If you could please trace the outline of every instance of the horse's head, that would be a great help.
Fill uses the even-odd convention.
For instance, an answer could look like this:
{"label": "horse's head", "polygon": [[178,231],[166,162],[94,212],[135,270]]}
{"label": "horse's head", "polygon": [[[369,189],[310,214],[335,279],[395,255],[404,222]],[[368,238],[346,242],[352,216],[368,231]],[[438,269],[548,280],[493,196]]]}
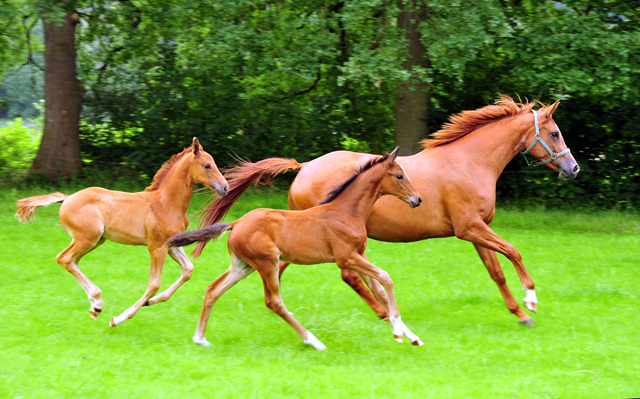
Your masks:
{"label": "horse's head", "polygon": [[203,148],[196,137],[194,137],[192,147],[193,158],[192,159],[189,172],[190,176],[195,182],[200,183],[211,189],[216,191],[221,197],[228,193],[229,187],[228,183],[219,171],[215,162],[210,154],[203,150]]}
{"label": "horse's head", "polygon": [[526,138],[524,155],[529,154],[539,160],[528,162],[531,166],[542,165],[546,165],[555,171],[559,173],[559,178],[563,179],[570,178],[575,178],[580,169],[576,161],[565,144],[564,140],[559,128],[551,116],[561,101],[557,101],[552,105],[533,112],[534,120],[534,128],[531,134]]}
{"label": "horse's head", "polygon": [[383,196],[385,194],[392,195],[407,203],[412,208],[419,206],[422,202],[422,198],[402,167],[396,161],[399,149],[397,146],[394,151],[383,161],[387,174],[387,175],[382,181],[380,192]]}

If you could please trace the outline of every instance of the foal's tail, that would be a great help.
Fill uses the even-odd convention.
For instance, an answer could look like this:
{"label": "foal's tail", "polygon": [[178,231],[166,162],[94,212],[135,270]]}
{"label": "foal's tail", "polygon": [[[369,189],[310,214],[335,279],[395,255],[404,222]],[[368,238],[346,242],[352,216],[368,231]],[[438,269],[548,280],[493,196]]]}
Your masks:
{"label": "foal's tail", "polygon": [[232,225],[228,223],[217,223],[202,229],[175,234],[166,241],[166,245],[170,247],[181,247],[197,242],[205,244],[210,240],[219,238],[224,233],[232,228]]}
{"label": "foal's tail", "polygon": [[46,195],[36,196],[26,198],[19,200],[16,207],[17,211],[16,215],[21,222],[26,223],[34,219],[34,214],[37,208],[44,206],[48,206],[54,203],[62,203],[68,196],[59,192],[58,192]]}
{"label": "foal's tail", "polygon": [[[203,227],[212,225],[221,221],[234,203],[246,190],[250,185],[254,183],[258,184],[261,179],[265,179],[270,184],[270,177],[289,171],[297,171],[302,168],[302,164],[298,163],[295,159],[275,158],[268,158],[255,163],[245,161],[241,161],[240,165],[227,170],[224,174],[229,183],[229,193],[223,197],[219,197],[216,201],[207,206],[203,211],[203,215],[198,223],[198,227]],[[207,241],[198,244],[191,254],[195,257],[199,257]]]}

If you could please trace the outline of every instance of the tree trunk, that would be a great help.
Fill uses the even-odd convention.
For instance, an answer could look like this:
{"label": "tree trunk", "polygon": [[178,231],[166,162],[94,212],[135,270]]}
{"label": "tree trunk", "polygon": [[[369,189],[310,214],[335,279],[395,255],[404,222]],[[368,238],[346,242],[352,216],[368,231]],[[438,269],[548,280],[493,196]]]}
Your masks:
{"label": "tree trunk", "polygon": [[[400,146],[400,155],[411,155],[421,151],[419,141],[426,137],[429,99],[429,87],[427,83],[410,81],[399,86],[396,93],[395,124],[395,143]],[[418,29],[419,22],[424,19],[425,11],[423,7],[419,12],[405,10],[410,7],[401,0],[399,5],[403,10],[398,16],[397,24],[399,28],[406,30],[406,37],[409,43],[409,50],[410,58],[403,63],[403,67],[409,71],[415,66],[427,67],[426,50],[420,41],[421,35]]]}
{"label": "tree trunk", "polygon": [[70,9],[64,19],[64,24],[57,26],[53,23],[43,19],[45,46],[45,104],[44,129],[41,143],[36,157],[30,169],[30,173],[44,174],[54,178],[61,174],[68,178],[73,173],[82,171],[79,134],[79,124],[81,108],[84,94],[84,87],[76,75],[76,66],[75,31],[79,15]]}

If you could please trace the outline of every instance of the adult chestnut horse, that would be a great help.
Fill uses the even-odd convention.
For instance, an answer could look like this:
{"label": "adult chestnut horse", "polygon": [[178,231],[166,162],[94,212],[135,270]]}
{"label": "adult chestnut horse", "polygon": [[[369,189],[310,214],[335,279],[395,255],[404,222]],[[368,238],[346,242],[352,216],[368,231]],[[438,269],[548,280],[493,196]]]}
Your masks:
{"label": "adult chestnut horse", "polygon": [[[525,306],[533,312],[537,312],[537,300],[533,283],[517,250],[497,235],[489,226],[495,215],[496,181],[509,161],[518,153],[529,154],[540,161],[530,161],[531,165],[543,164],[559,173],[559,178],[575,178],[580,168],[567,148],[559,129],[551,116],[560,102],[533,111],[534,103],[517,103],[507,96],[500,96],[495,104],[471,111],[464,111],[451,117],[441,130],[422,142],[424,150],[412,156],[398,158],[398,163],[403,166],[427,204],[415,212],[409,212],[398,204],[394,198],[386,197],[377,202],[367,223],[368,237],[387,242],[411,242],[430,238],[454,236],[472,242],[489,273],[498,286],[509,310],[517,316],[521,324],[533,326],[533,322],[527,313],[521,309],[508,288],[495,252],[501,253],[513,263],[526,293]],[[209,224],[219,221],[237,198],[256,179],[290,170],[300,170],[289,191],[289,208],[294,209],[305,209],[316,205],[336,183],[352,172],[354,164],[367,161],[373,155],[341,151],[337,151],[303,164],[294,163],[290,160],[267,159],[256,163],[245,163],[229,171],[230,195],[213,202],[201,224]],[[342,276],[381,317],[386,317],[384,310],[371,295],[358,277],[344,269]],[[282,263],[281,270],[288,265]]]}
{"label": "adult chestnut horse", "polygon": [[390,154],[386,154],[381,157],[371,157],[341,184],[332,190],[319,206],[302,211],[289,211],[265,209],[255,209],[235,222],[215,224],[204,229],[177,234],[168,240],[169,247],[180,247],[198,241],[206,241],[218,237],[228,230],[232,230],[228,240],[228,248],[231,258],[231,266],[226,272],[207,287],[204,305],[193,340],[196,344],[209,345],[204,335],[212,307],[220,296],[239,281],[257,269],[263,281],[266,305],[291,325],[305,342],[320,350],[327,348],[314,335],[303,327],[287,310],[280,295],[279,260],[307,265],[334,262],[342,269],[361,275],[371,287],[374,294],[384,305],[390,317],[396,339],[401,342],[404,335],[415,345],[422,345],[422,341],[408,329],[401,319],[393,292],[393,282],[387,273],[370,263],[364,256],[367,240],[366,223],[375,202],[381,196],[387,194],[409,204],[412,209],[423,201],[400,165],[395,162],[398,151],[398,147]]}
{"label": "adult chestnut horse", "polygon": [[[196,183],[200,183],[213,190],[222,196],[227,194],[229,186],[217,167],[211,155],[204,151],[197,138],[193,138],[192,145],[170,159],[157,172],[151,185],[142,192],[132,193],[113,191],[95,187],[85,189],[68,196],[58,193],[21,199],[17,205],[17,215],[22,222],[33,220],[35,209],[62,201],[59,213],[61,225],[72,238],[72,243],[56,257],[57,262],[73,275],[84,289],[91,303],[90,316],[95,320],[103,309],[102,292],[79,268],[78,264],[82,257],[108,240],[122,244],[147,246],[151,257],[150,279],[145,293],[136,303],[109,323],[112,328],[133,317],[141,306],[167,301],[176,290],[191,277],[193,266],[181,248],[168,249],[163,245],[167,238],[177,233],[185,231],[188,225],[187,210]],[[154,297],[160,287],[162,270],[168,253],[182,267],[183,273],[176,282],[160,294]]]}

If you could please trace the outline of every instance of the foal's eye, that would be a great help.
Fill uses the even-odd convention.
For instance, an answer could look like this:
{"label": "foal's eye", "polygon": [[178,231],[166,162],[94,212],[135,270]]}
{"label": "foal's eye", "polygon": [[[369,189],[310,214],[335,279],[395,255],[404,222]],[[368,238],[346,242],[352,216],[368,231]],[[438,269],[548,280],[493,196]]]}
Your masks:
{"label": "foal's eye", "polygon": [[555,139],[557,139],[559,137],[559,133],[557,132],[551,132],[551,137]]}
{"label": "foal's eye", "polygon": [[402,181],[403,179],[403,175],[396,175],[397,180]]}
{"label": "foal's eye", "polygon": [[208,164],[204,164],[204,168],[206,169],[210,169],[212,167]]}

